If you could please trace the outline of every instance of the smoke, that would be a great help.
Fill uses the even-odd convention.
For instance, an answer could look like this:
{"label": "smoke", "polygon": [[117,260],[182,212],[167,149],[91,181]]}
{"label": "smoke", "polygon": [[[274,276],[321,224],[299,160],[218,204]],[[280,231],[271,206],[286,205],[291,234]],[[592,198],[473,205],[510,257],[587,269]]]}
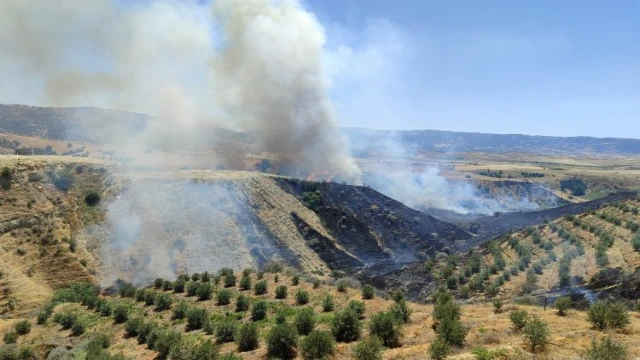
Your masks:
{"label": "smoke", "polygon": [[[462,214],[491,215],[497,212],[528,211],[534,210],[539,207],[538,203],[530,201],[526,196],[515,197],[508,195],[493,196],[487,193],[481,193],[472,182],[450,180],[441,175],[441,170],[437,164],[411,170],[405,169],[390,168],[389,164],[382,162],[373,167],[371,174],[365,175],[365,182],[382,193],[401,202],[410,207],[417,209],[425,210],[433,208],[447,210]],[[391,134],[372,146],[378,151],[393,162],[406,165],[417,158],[413,152],[405,148],[396,132]],[[547,191],[539,190],[535,188],[532,195],[540,200],[548,198],[551,194]]]}
{"label": "smoke", "polygon": [[[261,149],[280,157],[295,176],[322,170],[339,171],[343,179],[358,182],[361,173],[349,155],[347,140],[340,133],[327,93],[327,82],[321,66],[325,37],[323,28],[314,16],[295,1],[247,0],[216,0],[212,6],[193,0],[120,3],[112,0],[92,0],[80,3],[72,0],[35,1],[8,0],[0,2],[0,47],[4,56],[0,60],[0,72],[10,74],[17,70],[28,79],[23,84],[38,83],[31,89],[40,96],[25,98],[39,105],[68,106],[89,105],[130,110],[159,115],[141,134],[126,143],[137,150],[149,144],[178,145],[190,144],[195,150],[211,144],[211,139],[201,139],[203,130],[214,126],[239,130],[253,130]],[[106,141],[122,143],[122,139],[113,138]],[[9,88],[0,90],[0,94],[9,93]]]}

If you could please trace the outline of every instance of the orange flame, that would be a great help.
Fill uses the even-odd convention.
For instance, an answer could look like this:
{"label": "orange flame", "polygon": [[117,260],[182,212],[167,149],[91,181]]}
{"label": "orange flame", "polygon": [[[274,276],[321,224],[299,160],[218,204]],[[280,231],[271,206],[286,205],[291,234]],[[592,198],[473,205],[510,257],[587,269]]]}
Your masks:
{"label": "orange flame", "polygon": [[338,174],[338,172],[334,172],[327,180],[327,182],[331,182],[334,177]]}

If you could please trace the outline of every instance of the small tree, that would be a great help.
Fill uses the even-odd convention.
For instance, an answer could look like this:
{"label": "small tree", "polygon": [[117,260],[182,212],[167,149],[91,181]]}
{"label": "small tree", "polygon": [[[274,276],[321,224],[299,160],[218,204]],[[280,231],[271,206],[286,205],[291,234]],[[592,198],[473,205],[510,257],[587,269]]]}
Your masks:
{"label": "small tree", "polygon": [[394,315],[390,312],[380,312],[371,316],[369,327],[371,335],[376,336],[382,340],[384,346],[391,348],[400,346],[400,340],[402,337],[402,333],[401,322],[396,321]]}
{"label": "small tree", "polygon": [[120,305],[116,306],[113,312],[113,317],[115,322],[119,324],[123,323],[128,320],[129,308],[124,305]]}
{"label": "small tree", "polygon": [[607,327],[607,319],[608,305],[603,301],[598,301],[589,307],[588,314],[588,318],[591,323],[598,329],[602,330]]}
{"label": "small tree", "polygon": [[498,314],[502,312],[502,309],[503,305],[504,305],[502,301],[498,299],[497,299],[493,301],[494,309],[494,313]]}
{"label": "small tree", "polygon": [[226,289],[222,289],[218,291],[216,296],[217,300],[217,305],[222,306],[230,304],[231,299],[232,295],[230,290]]}
{"label": "small tree", "polygon": [[526,342],[528,343],[532,351],[534,352],[539,349],[544,349],[544,348],[548,342],[548,340],[550,333],[547,322],[540,320],[535,314],[532,319],[527,322],[524,328],[524,334]]}
{"label": "small tree", "polygon": [[256,282],[254,286],[254,294],[257,295],[262,295],[267,293],[267,283],[265,280],[261,280],[261,281]]}
{"label": "small tree", "polygon": [[184,280],[179,278],[173,284],[173,289],[175,293],[184,293],[186,284]]}
{"label": "small tree", "polygon": [[254,303],[251,310],[251,317],[252,321],[259,321],[265,319],[267,315],[267,303],[264,301],[259,301],[255,303]]}
{"label": "small tree", "polygon": [[139,330],[143,324],[143,320],[140,318],[132,318],[128,319],[125,325],[125,330],[127,338],[128,337],[134,337],[138,335]]}
{"label": "small tree", "polygon": [[608,337],[599,342],[594,340],[591,345],[591,346],[587,351],[584,357],[585,360],[625,360],[629,359],[627,347],[622,344],[617,343],[613,341],[610,337]]}
{"label": "small tree", "polygon": [[31,323],[27,320],[23,320],[18,322],[15,324],[15,331],[16,331],[18,335],[24,335],[28,334],[31,330]]}
{"label": "small tree", "polygon": [[402,323],[409,323],[412,312],[409,308],[405,300],[403,299],[396,303],[391,306],[390,311],[393,315],[396,320]]}
{"label": "small tree", "polygon": [[375,290],[373,286],[367,284],[362,287],[362,298],[366,300],[369,300],[374,298]]}
{"label": "small tree", "polygon": [[337,313],[336,313],[332,322],[332,332],[337,341],[342,342],[351,342],[359,339],[361,330],[361,325],[358,314],[352,309],[346,309]]}
{"label": "small tree", "polygon": [[281,285],[282,286],[277,286],[275,290],[275,298],[278,299],[286,299],[287,295],[287,286]]}
{"label": "small tree", "polygon": [[323,305],[323,312],[330,312],[334,310],[334,305],[333,298],[331,295],[327,295],[323,300],[322,307]]}
{"label": "small tree", "polygon": [[237,282],[236,276],[232,273],[227,273],[224,278],[224,286],[228,288],[229,287],[234,287],[236,284],[236,280]]}
{"label": "small tree", "polygon": [[224,343],[233,342],[234,340],[238,325],[237,321],[231,318],[225,318],[217,324],[215,331],[216,341],[219,343]]}
{"label": "small tree", "polygon": [[309,301],[309,293],[306,291],[302,290],[298,290],[296,293],[295,297],[296,299],[296,303],[299,305],[304,305],[308,303]]}
{"label": "small tree", "polygon": [[432,342],[428,349],[428,352],[431,359],[436,360],[443,360],[447,357],[451,350],[450,346],[447,341],[441,338],[437,338],[434,342]]}
{"label": "small tree", "polygon": [[172,303],[172,297],[168,294],[161,293],[156,296],[155,300],[156,310],[158,311],[162,311],[167,310],[171,307]]}
{"label": "small tree", "polygon": [[354,348],[352,354],[353,358],[357,360],[381,360],[383,348],[382,341],[378,338],[374,336],[369,336],[358,343]]}
{"label": "small tree", "polygon": [[183,301],[181,301],[173,308],[172,317],[172,319],[184,319],[186,316],[189,309],[189,306],[187,302]]}
{"label": "small tree", "polygon": [[291,325],[285,323],[274,326],[269,333],[267,337],[267,358],[276,358],[285,360],[296,358],[297,340],[297,336],[295,328]]}
{"label": "small tree", "polygon": [[248,310],[250,302],[249,298],[245,295],[241,294],[236,298],[236,312],[240,312]]}
{"label": "small tree", "polygon": [[330,333],[326,331],[313,331],[301,341],[300,351],[303,358],[305,360],[327,359],[332,357],[335,352],[335,341]]}
{"label": "small tree", "polygon": [[464,342],[468,329],[464,327],[460,321],[456,319],[449,317],[441,320],[438,324],[436,328],[436,332],[440,338],[446,341],[447,343],[461,347],[464,345]]}
{"label": "small tree", "polygon": [[101,197],[98,191],[94,190],[90,190],[85,196],[85,203],[89,206],[95,206],[99,204],[101,199]]}
{"label": "small tree", "polygon": [[510,312],[510,319],[513,325],[514,330],[518,332],[522,330],[525,326],[527,322],[528,318],[528,313],[524,310],[514,310]]}
{"label": "small tree", "polygon": [[559,316],[565,316],[567,311],[571,306],[571,298],[567,296],[565,296],[557,299],[555,303],[555,306],[558,311]]}
{"label": "small tree", "polygon": [[259,338],[258,329],[255,323],[249,322],[240,326],[237,331],[236,342],[238,346],[238,350],[242,352],[254,350],[258,347],[259,343]]}
{"label": "small tree", "polygon": [[347,306],[347,308],[354,310],[358,315],[360,320],[364,319],[364,315],[366,310],[365,304],[363,302],[355,300],[351,300]]}
{"label": "small tree", "polygon": [[305,308],[297,314],[294,321],[296,329],[298,334],[303,335],[307,335],[312,332],[315,326],[316,322],[316,318],[314,312],[312,308]]}
{"label": "small tree", "polygon": [[626,306],[621,302],[617,302],[609,304],[607,314],[607,323],[609,327],[614,328],[622,328],[629,324],[630,320]]}
{"label": "small tree", "polygon": [[240,286],[240,290],[245,291],[250,290],[251,288],[251,280],[250,276],[243,276],[240,281],[239,288]]}
{"label": "small tree", "polygon": [[210,300],[212,296],[213,288],[212,284],[207,282],[208,283],[200,283],[198,287],[197,288],[196,294],[197,294],[199,300],[202,301]]}
{"label": "small tree", "polygon": [[297,286],[299,284],[300,276],[297,274],[295,274],[292,278],[292,286]]}
{"label": "small tree", "polygon": [[202,329],[208,321],[208,314],[206,310],[202,308],[197,307],[193,307],[188,310],[186,314],[187,322],[187,331],[193,330]]}

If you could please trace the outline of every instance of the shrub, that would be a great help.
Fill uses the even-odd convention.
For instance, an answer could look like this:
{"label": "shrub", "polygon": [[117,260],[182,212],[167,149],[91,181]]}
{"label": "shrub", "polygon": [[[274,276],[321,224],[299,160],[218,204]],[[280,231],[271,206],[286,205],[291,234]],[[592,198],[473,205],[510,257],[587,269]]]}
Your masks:
{"label": "shrub", "polygon": [[211,284],[209,283],[200,283],[198,287],[196,293],[198,297],[198,300],[203,301],[210,300],[212,296],[213,288]]}
{"label": "shrub", "polygon": [[163,330],[159,332],[158,339],[154,341],[154,348],[159,354],[159,358],[166,358],[171,352],[175,348],[179,347],[181,344],[181,336],[178,332],[170,330]]}
{"label": "shrub", "polygon": [[475,357],[476,360],[484,360],[503,359],[508,358],[508,353],[505,349],[499,348],[501,349],[492,350],[482,347],[479,347],[472,349],[472,353]]}
{"label": "shrub", "polygon": [[172,301],[172,297],[168,294],[158,294],[155,299],[156,310],[158,311],[162,311],[167,310],[171,307]]}
{"label": "shrub", "polygon": [[299,284],[300,276],[297,274],[292,277],[292,286],[297,286]]}
{"label": "shrub", "polygon": [[524,334],[525,340],[529,345],[532,351],[534,352],[538,349],[544,349],[544,348],[548,342],[550,332],[547,323],[541,320],[535,315],[534,315],[532,319],[527,322],[524,328]]}
{"label": "shrub", "polygon": [[614,328],[622,328],[630,323],[628,312],[626,306],[620,302],[610,303],[607,312],[607,323],[609,327]]}
{"label": "shrub", "polygon": [[125,305],[119,305],[117,306],[116,306],[113,312],[114,321],[119,324],[123,323],[128,320],[129,310]]}
{"label": "shrub", "polygon": [[346,309],[340,312],[336,313],[332,322],[332,332],[337,341],[344,342],[351,342],[359,339],[361,330],[361,325],[358,314],[352,309]]}
{"label": "shrub", "polygon": [[403,290],[401,289],[395,289],[391,294],[392,299],[397,303],[404,299],[405,299],[405,294]]}
{"label": "shrub", "polygon": [[237,281],[236,277],[233,273],[229,273],[224,276],[224,287],[228,288],[229,287],[233,287],[236,285],[236,281]]}
{"label": "shrub", "polygon": [[199,283],[189,282],[191,283],[187,283],[186,288],[187,296],[191,297],[192,296],[196,296],[200,284]]}
{"label": "shrub", "polygon": [[292,359],[296,357],[297,339],[296,331],[292,325],[284,323],[286,324],[280,324],[273,327],[267,336],[267,358],[276,358],[285,360],[288,359]]}
{"label": "shrub", "polygon": [[172,319],[184,319],[186,316],[189,309],[189,304],[185,301],[181,301],[173,308],[172,315]]}
{"label": "shrub", "polygon": [[219,343],[224,343],[233,342],[234,340],[238,325],[237,321],[236,321],[231,318],[225,318],[217,324],[216,331],[215,330],[216,341]]}
{"label": "shrub", "polygon": [[262,295],[267,293],[267,283],[265,280],[261,280],[261,281],[256,282],[254,286],[254,294],[257,295]]}
{"label": "shrub", "polygon": [[143,321],[141,318],[131,318],[129,319],[128,319],[125,325],[125,330],[127,338],[128,337],[134,337],[138,335],[139,333],[140,328],[142,327]]}
{"label": "shrub", "polygon": [[77,320],[77,315],[74,314],[70,312],[62,312],[64,313],[59,313],[54,315],[53,321],[56,323],[61,325],[63,330],[65,330],[70,329]]}
{"label": "shrub", "polygon": [[206,271],[202,274],[201,279],[201,281],[204,282],[210,282],[211,278],[211,275]]}
{"label": "shrub", "polygon": [[236,342],[238,346],[238,350],[242,352],[254,350],[258,347],[259,341],[258,331],[257,327],[255,323],[250,322],[244,324],[239,327],[237,331]]}
{"label": "shrub", "polygon": [[254,303],[251,309],[251,317],[252,321],[259,321],[265,319],[267,314],[267,303],[264,301],[256,301],[258,302]]}
{"label": "shrub", "polygon": [[275,290],[275,298],[278,299],[285,299],[287,296],[287,287],[283,285],[279,286],[277,286]]}
{"label": "shrub", "polygon": [[3,340],[5,344],[15,344],[17,341],[18,336],[17,332],[13,331],[12,331],[5,333],[3,337]]}
{"label": "shrub", "polygon": [[514,310],[510,312],[510,316],[509,316],[512,323],[515,331],[521,331],[525,326],[527,322],[528,318],[528,313],[524,310]]}
{"label": "shrub", "polygon": [[316,279],[314,279],[312,285],[313,283],[313,289],[315,289],[319,288],[320,284],[320,280]]}
{"label": "shrub", "polygon": [[347,308],[354,310],[358,315],[360,319],[364,319],[364,314],[366,310],[365,304],[361,301],[351,300],[347,306]]}
{"label": "shrub", "polygon": [[323,308],[323,312],[329,312],[334,310],[334,305],[333,298],[331,295],[327,295],[323,300],[322,304]]}
{"label": "shrub", "polygon": [[40,325],[44,325],[50,316],[52,314],[46,311],[40,311],[37,316],[37,324]]}
{"label": "shrub", "polygon": [[141,322],[140,326],[137,329],[137,340],[139,344],[143,344],[143,343],[147,342],[147,340],[152,331],[153,331],[157,328],[157,324],[153,322]]}
{"label": "shrub", "polygon": [[307,335],[313,331],[316,323],[316,318],[314,312],[312,308],[305,308],[296,315],[294,322],[296,329],[298,334],[303,335]]}
{"label": "shrub", "polygon": [[217,305],[221,306],[230,304],[230,302],[232,295],[230,290],[226,289],[222,289],[217,292]]}
{"label": "shrub", "polygon": [[383,345],[381,340],[374,336],[370,336],[360,341],[354,348],[352,354],[353,358],[357,360],[381,360],[382,358]]}
{"label": "shrub", "polygon": [[436,360],[444,360],[451,351],[450,346],[446,341],[438,337],[434,342],[432,342],[428,349],[429,355],[431,359]]}
{"label": "shrub", "polygon": [[504,304],[503,303],[501,300],[497,299],[493,301],[494,309],[494,313],[496,313],[497,314],[502,312],[502,308]]}
{"label": "shrub", "polygon": [[326,331],[313,331],[301,341],[300,351],[303,359],[306,360],[327,359],[332,357],[335,352],[335,341],[330,333]]}
{"label": "shrub", "polygon": [[96,304],[95,310],[102,316],[111,316],[112,312],[113,309],[110,301],[106,299],[99,299]]}
{"label": "shrub", "polygon": [[85,202],[87,206],[95,206],[99,204],[101,199],[101,197],[98,191],[94,190],[89,190],[85,196]]}
{"label": "shrub", "polygon": [[218,272],[219,275],[225,277],[228,275],[232,274],[234,273],[233,269],[224,267],[226,268],[221,268]]}
{"label": "shrub", "polygon": [[391,306],[390,311],[393,315],[396,320],[402,323],[410,323],[410,317],[412,312],[407,305],[406,301],[404,299],[396,303]]}
{"label": "shrub", "polygon": [[571,298],[567,296],[563,296],[563,297],[558,298],[555,303],[555,306],[558,311],[558,315],[565,316],[568,309],[571,308]]}
{"label": "shrub", "polygon": [[282,310],[281,310],[277,312],[275,318],[275,323],[278,324],[282,324],[286,322],[286,312]]}
{"label": "shrub", "polygon": [[193,307],[188,310],[186,314],[187,322],[187,327],[186,327],[188,331],[193,330],[201,329],[205,325],[208,320],[208,314],[206,310],[202,308],[197,307]]}
{"label": "shrub", "polygon": [[374,298],[375,290],[373,286],[367,284],[362,287],[362,298],[366,300],[369,300]]}
{"label": "shrub", "polygon": [[599,342],[593,340],[591,346],[587,351],[584,357],[585,360],[624,360],[628,359],[628,351],[626,347],[622,344],[617,343],[613,341],[610,337],[608,337]]}
{"label": "shrub", "polygon": [[385,347],[393,348],[400,346],[400,341],[402,334],[401,322],[398,322],[391,312],[379,312],[371,317],[369,325],[370,334],[381,339]]}
{"label": "shrub", "polygon": [[85,321],[78,319],[73,325],[71,328],[71,334],[74,336],[79,336],[85,333],[86,331],[87,326]]}
{"label": "shrub", "polygon": [[198,273],[193,273],[191,277],[191,280],[195,282],[200,281],[201,275]]}
{"label": "shrub", "polygon": [[31,330],[31,323],[27,320],[23,320],[18,322],[15,324],[15,330],[18,334],[19,335],[24,335],[28,334]]}
{"label": "shrub", "polygon": [[248,310],[250,302],[249,297],[246,296],[242,294],[240,294],[236,299],[236,307],[235,312],[240,312]]}
{"label": "shrub", "polygon": [[340,292],[346,292],[347,286],[346,287],[346,282],[340,281],[338,281],[336,285],[337,291]]}
{"label": "shrub", "polygon": [[251,278],[248,276],[243,276],[240,281],[239,286],[240,290],[244,291],[252,289],[251,288]]}
{"label": "shrub", "polygon": [[155,303],[156,299],[156,292],[152,290],[148,289],[146,289],[144,293],[144,300],[146,305],[149,306],[153,305]]}
{"label": "shrub", "polygon": [[610,304],[603,301],[598,301],[589,308],[588,315],[589,321],[598,329],[602,330],[608,327],[619,328],[626,326],[629,322],[629,318],[626,307],[621,303]]}
{"label": "shrub", "polygon": [[184,280],[180,278],[178,278],[172,285],[173,289],[175,293],[184,293],[186,284]]}
{"label": "shrub", "polygon": [[459,319],[449,317],[441,320],[438,324],[435,331],[438,335],[438,337],[450,344],[455,345],[461,347],[464,345],[464,342],[468,329],[463,326]]}
{"label": "shrub", "polygon": [[296,303],[299,305],[304,305],[308,303],[309,301],[309,293],[306,291],[302,290],[298,290],[296,293],[295,297],[296,299]]}
{"label": "shrub", "polygon": [[164,280],[161,278],[156,278],[154,281],[154,286],[157,290],[158,289],[162,288],[162,285]]}

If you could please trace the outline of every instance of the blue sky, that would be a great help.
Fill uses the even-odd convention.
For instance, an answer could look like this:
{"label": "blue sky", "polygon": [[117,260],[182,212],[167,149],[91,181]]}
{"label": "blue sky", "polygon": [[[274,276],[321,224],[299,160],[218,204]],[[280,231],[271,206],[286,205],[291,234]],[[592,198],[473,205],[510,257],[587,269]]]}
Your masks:
{"label": "blue sky", "polygon": [[327,39],[327,65],[332,83],[331,92],[342,125],[386,129],[424,129],[573,136],[577,135],[629,137],[640,138],[640,0],[523,1],[333,0],[305,0],[304,5],[316,15],[325,28]]}

